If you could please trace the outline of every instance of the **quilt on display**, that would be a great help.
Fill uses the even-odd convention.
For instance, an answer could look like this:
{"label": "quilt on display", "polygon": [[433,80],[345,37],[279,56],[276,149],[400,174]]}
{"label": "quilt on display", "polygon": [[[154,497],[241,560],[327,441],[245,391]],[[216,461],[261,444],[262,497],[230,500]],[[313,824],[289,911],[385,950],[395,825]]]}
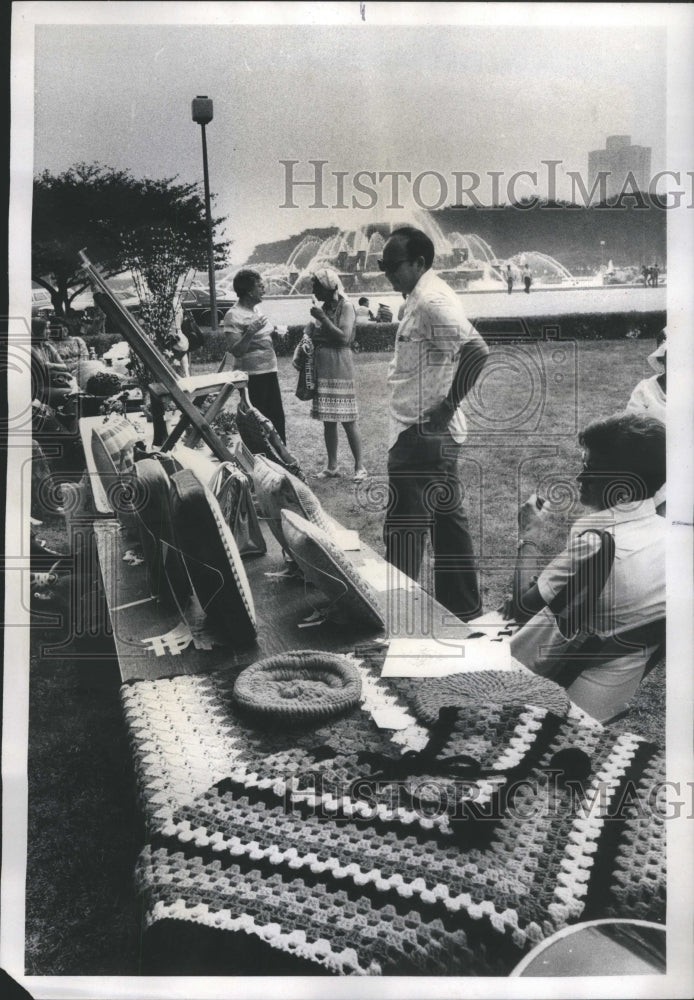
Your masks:
{"label": "quilt on display", "polygon": [[[412,685],[378,677],[383,648],[356,659],[362,679],[362,707],[337,720],[298,732],[259,728],[237,713],[231,699],[233,672],[132,684],[123,695],[152,834],[137,866],[148,928],[169,925],[226,938],[230,956],[261,944],[267,951],[265,972],[272,975],[274,958],[294,957],[321,974],[506,975],[533,945],[568,924],[605,915],[664,921],[664,804],[651,792],[663,778],[663,760],[656,747],[638,737],[587,726],[570,713],[565,719],[542,707],[499,703],[444,711],[428,732],[418,725],[406,701]],[[401,716],[398,733],[376,728],[370,711],[385,708]]]}

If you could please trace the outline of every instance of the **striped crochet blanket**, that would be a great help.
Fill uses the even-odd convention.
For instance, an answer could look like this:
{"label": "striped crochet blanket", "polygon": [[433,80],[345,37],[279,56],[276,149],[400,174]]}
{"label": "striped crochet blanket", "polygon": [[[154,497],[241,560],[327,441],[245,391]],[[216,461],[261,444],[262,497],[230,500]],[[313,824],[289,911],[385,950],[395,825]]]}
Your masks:
{"label": "striped crochet blanket", "polygon": [[[238,712],[231,700],[232,672],[130,685],[122,691],[152,835],[137,864],[153,971],[171,973],[431,975],[507,975],[532,945],[573,922],[607,916],[665,920],[665,807],[653,792],[663,777],[663,759],[656,747],[633,735],[618,735],[540,706],[501,703],[444,710],[429,731],[421,728],[408,705],[415,683],[379,679],[382,650],[371,650],[360,662],[365,703],[347,716],[313,729],[263,731]],[[370,711],[379,707],[402,713],[403,730],[396,735],[376,727]]]}

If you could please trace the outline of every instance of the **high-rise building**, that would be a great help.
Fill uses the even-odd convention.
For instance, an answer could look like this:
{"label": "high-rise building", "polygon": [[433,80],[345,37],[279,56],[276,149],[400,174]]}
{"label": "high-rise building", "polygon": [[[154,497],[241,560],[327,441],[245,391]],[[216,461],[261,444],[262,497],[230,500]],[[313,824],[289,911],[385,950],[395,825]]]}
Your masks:
{"label": "high-rise building", "polygon": [[592,192],[600,174],[607,174],[606,178],[597,184],[591,198],[592,202],[598,202],[603,199],[617,196],[623,191],[630,192],[634,190],[647,191],[649,186],[651,163],[651,147],[631,145],[631,137],[627,135],[615,135],[607,138],[605,149],[590,152],[588,158],[588,190]]}

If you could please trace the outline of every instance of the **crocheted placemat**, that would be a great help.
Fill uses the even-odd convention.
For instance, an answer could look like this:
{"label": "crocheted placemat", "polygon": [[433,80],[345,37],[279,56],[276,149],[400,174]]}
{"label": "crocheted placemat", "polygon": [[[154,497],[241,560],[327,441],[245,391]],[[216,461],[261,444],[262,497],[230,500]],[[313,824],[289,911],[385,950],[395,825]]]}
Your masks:
{"label": "crocheted placemat", "polygon": [[500,671],[482,670],[440,678],[422,680],[413,689],[412,707],[417,717],[424,725],[431,726],[437,721],[440,709],[446,707],[464,707],[472,705],[484,705],[496,702],[511,704],[532,705],[547,709],[563,718],[568,714],[570,701],[564,689],[547,678],[529,675],[519,671]]}
{"label": "crocheted placemat", "polygon": [[290,651],[259,661],[242,671],[234,684],[233,697],[241,709],[267,720],[281,719],[284,724],[296,725],[308,721],[325,720],[349,710],[358,704],[361,693],[361,683],[358,671],[346,657],[321,651]]}

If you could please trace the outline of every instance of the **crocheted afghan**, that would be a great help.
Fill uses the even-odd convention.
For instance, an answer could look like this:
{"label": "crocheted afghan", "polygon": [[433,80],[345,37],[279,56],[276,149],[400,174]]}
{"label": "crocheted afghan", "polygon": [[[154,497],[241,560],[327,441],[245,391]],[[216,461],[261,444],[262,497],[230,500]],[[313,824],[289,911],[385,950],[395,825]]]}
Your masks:
{"label": "crocheted afghan", "polygon": [[[235,678],[232,671],[135,684],[122,690],[145,804],[153,832],[137,866],[150,940],[167,939],[170,962],[214,939],[228,964],[221,972],[249,971],[243,959],[252,953],[257,973],[507,975],[527,950],[554,932],[577,921],[610,916],[664,921],[665,905],[664,804],[650,793],[663,777],[663,759],[655,747],[635,735],[618,735],[536,706],[497,704],[444,710],[428,732],[416,723],[406,702],[407,684],[379,677],[383,648],[368,652],[357,665],[362,679],[362,706],[343,717],[298,731],[278,726],[263,731],[235,708],[231,695]],[[400,716],[403,731],[377,729],[370,712],[383,707]]]}

